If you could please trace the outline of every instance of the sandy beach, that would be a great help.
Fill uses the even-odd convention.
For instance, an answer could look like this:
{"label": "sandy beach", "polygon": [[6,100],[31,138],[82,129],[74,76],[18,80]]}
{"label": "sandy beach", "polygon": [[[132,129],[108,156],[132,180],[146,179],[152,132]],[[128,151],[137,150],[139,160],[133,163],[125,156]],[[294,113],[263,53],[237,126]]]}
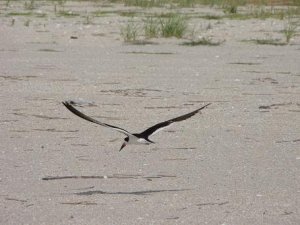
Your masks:
{"label": "sandy beach", "polygon": [[[143,17],[139,14],[160,12],[160,8],[146,9],[115,4],[69,1],[63,6],[46,1],[40,1],[30,15],[25,15],[24,3],[13,1],[7,5],[1,1],[0,21],[0,224],[7,225],[23,224],[38,225],[62,224],[103,225],[165,224],[262,225],[296,225],[300,223],[300,177],[300,62],[300,36],[295,34],[287,44],[280,45],[256,44],[253,40],[273,38],[284,44],[285,38],[282,31],[288,23],[286,19],[268,18],[264,19],[254,18],[242,20],[227,18],[212,20],[201,17],[205,15],[223,15],[223,10],[206,6],[178,9],[167,9],[194,15],[188,22],[188,27],[195,30],[196,38],[207,37],[220,44],[216,46],[203,45],[193,46],[181,45],[190,38],[155,38],[146,40],[140,35],[138,43],[125,43],[121,35],[121,29],[130,19],[143,24]],[[107,123],[122,127],[133,132],[139,132],[154,124],[194,110],[208,103],[213,103],[200,114],[156,134],[152,139],[156,144],[146,146],[132,145],[119,152],[124,136],[117,132],[85,121],[73,115],[60,103],[65,100],[77,100],[89,103],[78,109],[90,116]],[[58,14],[61,9],[73,16]],[[141,13],[130,17],[123,15],[135,12]]]}

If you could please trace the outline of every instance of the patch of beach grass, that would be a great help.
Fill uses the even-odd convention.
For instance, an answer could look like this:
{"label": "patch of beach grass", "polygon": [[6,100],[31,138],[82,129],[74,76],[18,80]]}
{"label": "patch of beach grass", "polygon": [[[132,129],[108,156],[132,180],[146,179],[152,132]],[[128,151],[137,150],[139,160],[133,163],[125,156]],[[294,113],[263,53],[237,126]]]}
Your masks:
{"label": "patch of beach grass", "polygon": [[6,0],[5,3],[5,7],[9,7],[10,5],[11,0]]}
{"label": "patch of beach grass", "polygon": [[128,21],[126,25],[121,28],[121,35],[125,42],[132,42],[137,40],[137,36],[143,36],[147,39],[161,37],[167,38],[172,37],[182,38],[186,34],[188,29],[186,17],[182,16],[178,14],[173,14],[166,18],[156,17],[147,17],[143,22],[140,29],[137,23],[133,22],[132,20]]}
{"label": "patch of beach grass", "polygon": [[161,27],[161,33],[163,37],[175,37],[179,38],[183,37],[183,36],[187,30],[187,21],[186,17],[182,16],[178,14],[174,14],[168,18],[164,19],[160,19]]}
{"label": "patch of beach grass", "polygon": [[201,5],[218,6],[222,6],[220,7],[231,5],[243,5],[248,1],[244,0],[112,0],[109,2],[119,2],[124,3],[125,6],[129,6],[144,7],[144,8],[149,7],[159,7],[166,6],[166,5],[174,7],[174,6],[179,7],[193,7],[196,5]]}
{"label": "patch of beach grass", "polygon": [[273,7],[255,6],[251,6],[246,13],[242,13],[228,14],[223,17],[226,18],[239,20],[252,19],[259,19],[264,20],[270,18],[278,19],[283,20],[283,19],[292,15],[296,16],[300,16],[300,7],[296,7],[280,8]]}
{"label": "patch of beach grass", "polygon": [[137,23],[131,20],[125,25],[126,26],[121,27],[121,36],[122,36],[124,41],[127,42],[133,42],[137,40],[138,35],[139,31],[139,27]]}
{"label": "patch of beach grass", "polygon": [[283,32],[284,35],[286,39],[286,42],[289,43],[292,37],[293,38],[297,33],[297,29],[299,25],[299,22],[298,21],[294,21],[290,18],[288,18],[287,23],[286,21],[285,27],[282,32]]}
{"label": "patch of beach grass", "polygon": [[144,23],[144,34],[146,38],[152,38],[159,37],[160,33],[160,23],[159,19],[152,17],[150,17],[146,19]]}
{"label": "patch of beach grass", "polygon": [[237,0],[225,0],[221,3],[223,10],[223,12],[229,14],[237,14],[238,10],[238,6],[245,5],[245,1]]}
{"label": "patch of beach grass", "polygon": [[29,1],[25,1],[24,4],[24,8],[27,10],[31,10],[35,9],[35,0],[31,0]]}
{"label": "patch of beach grass", "polygon": [[65,6],[65,5],[67,2],[67,0],[49,0],[51,1],[55,4],[58,4],[60,6]]}
{"label": "patch of beach grass", "polygon": [[194,5],[198,2],[195,0],[181,0],[177,1],[174,2],[177,2],[177,7],[191,7],[196,6]]}

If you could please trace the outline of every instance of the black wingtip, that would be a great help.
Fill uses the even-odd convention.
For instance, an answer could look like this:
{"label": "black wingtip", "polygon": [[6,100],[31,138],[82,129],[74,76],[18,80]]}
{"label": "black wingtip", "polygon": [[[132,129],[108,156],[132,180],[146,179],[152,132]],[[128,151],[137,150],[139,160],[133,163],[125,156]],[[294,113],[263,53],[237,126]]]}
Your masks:
{"label": "black wingtip", "polygon": [[74,113],[74,107],[72,106],[72,102],[70,101],[62,101],[62,104],[68,109]]}
{"label": "black wingtip", "polygon": [[62,104],[65,105],[65,106],[69,104],[68,101],[62,101]]}
{"label": "black wingtip", "polygon": [[62,104],[67,107],[70,106],[72,106],[72,101],[62,101]]}

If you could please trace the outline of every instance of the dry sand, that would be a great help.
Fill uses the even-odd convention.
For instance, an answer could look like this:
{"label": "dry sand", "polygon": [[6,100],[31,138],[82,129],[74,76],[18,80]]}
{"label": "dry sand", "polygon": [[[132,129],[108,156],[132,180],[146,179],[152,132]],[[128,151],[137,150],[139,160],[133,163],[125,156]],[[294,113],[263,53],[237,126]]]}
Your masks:
{"label": "dry sand", "polygon": [[[184,40],[174,39],[155,39],[153,45],[135,45],[125,44],[120,36],[120,27],[130,18],[114,13],[92,18],[92,23],[84,24],[87,15],[94,10],[128,10],[119,5],[100,7],[95,3],[68,3],[65,7],[81,14],[70,18],[53,14],[54,6],[48,2],[40,3],[39,8],[34,10],[37,14],[47,13],[47,17],[8,15],[6,13],[24,11],[22,3],[11,2],[8,8],[2,0],[0,19],[0,103],[1,107],[0,130],[0,224],[6,225],[15,224],[102,224],[148,224],[296,225],[300,223],[299,209],[300,117],[300,39],[297,35],[286,46],[260,45],[240,41],[264,37],[283,38],[281,31],[286,24],[286,20],[266,19],[232,20],[226,19],[218,20],[191,19],[189,26],[194,25],[201,34],[210,35],[216,40],[224,40],[223,45],[190,47],[178,45]],[[84,106],[80,110],[105,122],[120,126],[133,132],[138,132],[157,122],[188,112],[207,103],[212,103],[202,114],[169,128],[152,138],[158,144],[147,146],[128,146],[121,152],[117,152],[124,137],[118,133],[92,124],[75,117],[60,102],[67,99],[94,101],[96,107]],[[193,9],[199,13],[214,12],[218,14],[220,10],[208,8]],[[204,30],[210,22],[212,29]]]}

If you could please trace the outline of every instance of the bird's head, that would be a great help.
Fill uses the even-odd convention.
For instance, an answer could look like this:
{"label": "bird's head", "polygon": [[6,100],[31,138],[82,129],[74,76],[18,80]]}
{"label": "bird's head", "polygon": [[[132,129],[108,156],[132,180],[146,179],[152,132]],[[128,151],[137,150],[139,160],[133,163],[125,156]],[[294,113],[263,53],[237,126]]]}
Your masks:
{"label": "bird's head", "polygon": [[125,137],[127,138],[124,138],[124,141],[119,151],[120,151],[127,145],[129,141],[129,137]]}

